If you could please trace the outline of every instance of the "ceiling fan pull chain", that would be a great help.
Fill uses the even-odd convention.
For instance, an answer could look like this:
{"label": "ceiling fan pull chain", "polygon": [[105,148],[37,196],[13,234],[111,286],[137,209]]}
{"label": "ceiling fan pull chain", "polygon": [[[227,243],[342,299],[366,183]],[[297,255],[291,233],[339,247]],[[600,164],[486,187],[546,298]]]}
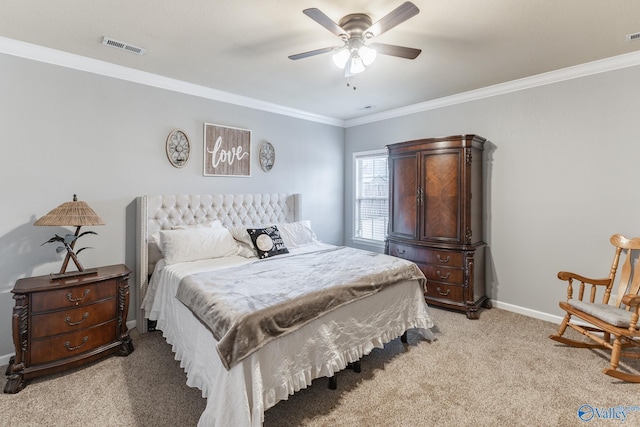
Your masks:
{"label": "ceiling fan pull chain", "polygon": [[354,91],[358,88],[354,85],[356,84],[352,85],[351,84],[351,77],[347,77],[347,81],[346,85],[348,88],[352,86],[352,87]]}

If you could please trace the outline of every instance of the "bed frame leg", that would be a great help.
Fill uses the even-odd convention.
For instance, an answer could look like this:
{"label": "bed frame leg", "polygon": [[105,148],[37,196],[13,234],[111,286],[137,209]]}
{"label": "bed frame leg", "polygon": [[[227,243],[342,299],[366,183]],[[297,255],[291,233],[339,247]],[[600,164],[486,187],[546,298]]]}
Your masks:
{"label": "bed frame leg", "polygon": [[[347,364],[347,369],[351,369],[356,373],[361,373],[361,363],[359,359],[358,361],[350,363]],[[338,375],[337,371],[332,377],[329,377],[329,381],[328,388],[332,390],[336,390],[337,388],[337,373]]]}
{"label": "bed frame leg", "polygon": [[328,388],[332,390],[336,390],[337,388],[337,373],[333,373],[335,374],[331,377],[329,377],[329,383]]}
{"label": "bed frame leg", "polygon": [[402,343],[407,343],[407,331],[405,331],[401,336],[400,338]]}
{"label": "bed frame leg", "polygon": [[350,363],[347,364],[347,369],[351,369],[356,373],[361,373],[361,363],[359,359],[358,361]]}
{"label": "bed frame leg", "polygon": [[147,330],[148,332],[152,332],[156,331],[156,329],[157,321],[147,319]]}

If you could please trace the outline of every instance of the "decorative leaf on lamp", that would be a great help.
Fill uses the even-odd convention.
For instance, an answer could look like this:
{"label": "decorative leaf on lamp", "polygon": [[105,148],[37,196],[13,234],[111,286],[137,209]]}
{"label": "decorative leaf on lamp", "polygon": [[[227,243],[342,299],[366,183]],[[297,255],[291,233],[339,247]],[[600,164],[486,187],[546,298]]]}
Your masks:
{"label": "decorative leaf on lamp", "polygon": [[64,245],[56,247],[56,253],[60,253],[66,250],[75,252],[76,255],[86,249],[93,249],[90,247],[85,247],[74,251],[71,246],[78,239],[83,236],[87,234],[92,234],[97,235],[97,233],[92,231],[87,231],[82,233],[77,236],[73,234],[67,234],[63,237],[56,235],[47,241],[42,244],[41,246],[48,243],[59,242]]}

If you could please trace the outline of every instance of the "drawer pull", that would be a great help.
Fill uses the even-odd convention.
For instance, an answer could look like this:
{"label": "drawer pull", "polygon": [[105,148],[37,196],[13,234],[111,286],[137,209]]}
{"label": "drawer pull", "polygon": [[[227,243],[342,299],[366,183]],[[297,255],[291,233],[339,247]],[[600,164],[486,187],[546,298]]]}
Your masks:
{"label": "drawer pull", "polygon": [[447,257],[443,259],[440,255],[441,254],[437,254],[437,258],[439,262],[444,263],[448,263],[450,260],[451,259],[449,255],[447,255]]}
{"label": "drawer pull", "polygon": [[446,292],[442,292],[440,287],[437,287],[436,289],[438,293],[442,296],[447,296],[450,292],[450,288],[449,290],[448,288]]}
{"label": "drawer pull", "polygon": [[406,250],[405,249],[401,249],[397,248],[396,251],[398,255],[402,255],[405,254]]}
{"label": "drawer pull", "polygon": [[449,272],[443,275],[440,271],[441,270],[437,270],[436,273],[439,278],[443,280],[445,280],[449,278],[451,273]]}
{"label": "drawer pull", "polygon": [[68,341],[64,343],[64,347],[69,351],[74,351],[84,346],[88,340],[88,336],[85,336],[83,339],[81,344],[77,346],[72,347],[70,346],[70,342]]}
{"label": "drawer pull", "polygon": [[81,320],[77,321],[71,321],[71,319],[69,316],[65,317],[64,321],[69,325],[72,326],[78,325],[82,323],[88,318],[89,314],[88,312],[85,312],[83,315]]}
{"label": "drawer pull", "polygon": [[67,296],[67,298],[70,302],[74,302],[77,304],[76,305],[81,301],[89,294],[90,290],[91,289],[85,289],[83,294],[81,297],[77,298],[73,298],[71,292],[68,292],[66,296]]}

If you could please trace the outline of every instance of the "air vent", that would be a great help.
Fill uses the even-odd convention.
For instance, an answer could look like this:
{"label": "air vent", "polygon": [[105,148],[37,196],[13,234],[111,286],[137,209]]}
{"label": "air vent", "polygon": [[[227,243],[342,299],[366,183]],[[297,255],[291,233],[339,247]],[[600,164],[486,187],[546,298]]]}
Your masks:
{"label": "air vent", "polygon": [[107,37],[103,37],[102,44],[121,50],[127,51],[138,55],[142,55],[145,53],[145,49],[140,47],[135,46],[128,43],[123,42],[112,39]]}
{"label": "air vent", "polygon": [[625,36],[627,41],[632,41],[639,40],[640,38],[640,32],[636,32],[638,33],[629,34]]}

